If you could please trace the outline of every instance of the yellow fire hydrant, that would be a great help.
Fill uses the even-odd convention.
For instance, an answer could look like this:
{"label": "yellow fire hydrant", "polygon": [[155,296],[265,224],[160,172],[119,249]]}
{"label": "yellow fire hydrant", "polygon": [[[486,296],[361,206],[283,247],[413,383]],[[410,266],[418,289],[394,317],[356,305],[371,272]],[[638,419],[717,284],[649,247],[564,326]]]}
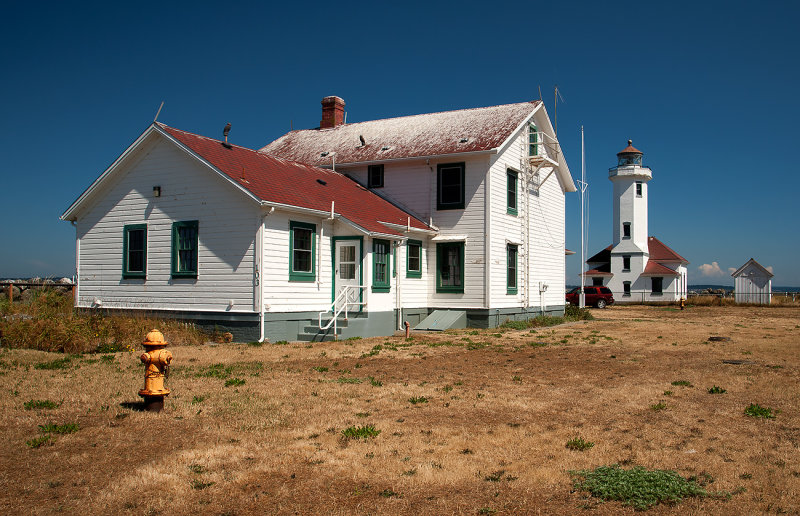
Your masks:
{"label": "yellow fire hydrant", "polygon": [[146,351],[140,356],[140,360],[145,364],[145,381],[144,388],[139,391],[139,395],[144,398],[145,410],[157,412],[162,410],[164,405],[164,398],[170,394],[170,390],[165,387],[164,380],[168,377],[170,364],[173,358],[172,354],[164,349],[168,344],[159,330],[153,329],[147,335],[143,343]]}
{"label": "yellow fire hydrant", "polygon": [[680,300],[680,310],[684,310],[685,308],[685,298],[681,297]]}

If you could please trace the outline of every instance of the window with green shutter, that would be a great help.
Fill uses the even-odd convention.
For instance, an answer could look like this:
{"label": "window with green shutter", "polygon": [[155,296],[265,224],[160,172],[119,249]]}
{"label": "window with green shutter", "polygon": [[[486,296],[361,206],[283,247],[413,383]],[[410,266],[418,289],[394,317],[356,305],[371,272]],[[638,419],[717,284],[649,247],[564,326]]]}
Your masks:
{"label": "window with green shutter", "polygon": [[289,281],[299,281],[310,282],[316,280],[315,269],[315,243],[316,226],[312,224],[300,222],[290,221],[290,246]]}
{"label": "window with green shutter", "polygon": [[389,260],[390,248],[390,241],[375,239],[373,242],[373,277],[372,292],[389,292],[390,288],[389,277],[390,279],[390,264]]}
{"label": "window with green shutter", "polygon": [[199,223],[196,221],[186,221],[174,222],[172,228],[172,278],[196,278],[198,274],[198,247]]}
{"label": "window with green shutter", "polygon": [[517,280],[518,258],[518,246],[515,244],[507,244],[507,294],[517,294],[518,290]]}
{"label": "window with green shutter", "polygon": [[134,225],[125,225],[123,233],[123,256],[122,277],[125,279],[146,278],[147,231],[147,224],[136,224]]}
{"label": "window with green shutter", "polygon": [[406,277],[411,278],[421,278],[421,260],[422,242],[417,240],[408,240],[406,245],[407,253],[407,272]]}
{"label": "window with green shutter", "polygon": [[529,127],[528,152],[530,157],[538,155],[538,130],[534,124],[530,124]]}
{"label": "window with green shutter", "polygon": [[453,242],[451,243],[437,243],[437,274],[436,293],[464,293],[464,242]]}
{"label": "window with green shutter", "polygon": [[507,169],[507,213],[515,216],[518,214],[517,205],[517,193],[518,173],[511,169]]}

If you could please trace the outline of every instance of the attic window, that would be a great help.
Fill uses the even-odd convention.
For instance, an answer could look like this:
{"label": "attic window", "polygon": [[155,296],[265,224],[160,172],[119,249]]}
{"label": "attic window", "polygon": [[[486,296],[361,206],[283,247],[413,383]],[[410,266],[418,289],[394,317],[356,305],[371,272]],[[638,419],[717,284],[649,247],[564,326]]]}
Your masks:
{"label": "attic window", "polygon": [[382,188],[384,185],[384,167],[381,163],[381,165],[370,165],[368,168],[368,188]]}

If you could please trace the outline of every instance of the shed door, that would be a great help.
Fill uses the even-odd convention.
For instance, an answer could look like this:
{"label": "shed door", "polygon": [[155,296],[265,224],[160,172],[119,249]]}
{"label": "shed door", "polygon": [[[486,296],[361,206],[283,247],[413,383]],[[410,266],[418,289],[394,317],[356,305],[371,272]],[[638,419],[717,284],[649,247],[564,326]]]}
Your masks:
{"label": "shed door", "polygon": [[[339,300],[339,295],[344,288],[348,286],[356,287],[360,285],[361,276],[360,271],[361,245],[359,240],[340,240],[336,242],[335,255],[335,272],[334,285],[335,299]],[[349,301],[353,302],[357,302],[361,300],[361,289],[350,289],[348,296]],[[342,303],[337,303],[337,310]],[[360,308],[351,307],[351,309],[359,310]]]}

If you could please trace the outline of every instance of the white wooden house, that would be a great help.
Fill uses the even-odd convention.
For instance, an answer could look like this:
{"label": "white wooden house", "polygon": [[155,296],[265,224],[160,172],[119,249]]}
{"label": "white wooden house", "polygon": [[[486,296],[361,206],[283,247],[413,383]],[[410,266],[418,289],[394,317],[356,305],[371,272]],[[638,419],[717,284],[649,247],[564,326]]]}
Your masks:
{"label": "white wooden house", "polygon": [[676,301],[687,296],[688,261],[655,237],[648,234],[648,183],[652,178],[652,170],[642,164],[643,153],[634,147],[629,139],[628,146],[617,154],[618,164],[609,170],[609,178],[614,185],[613,196],[613,243],[587,260],[589,268],[585,273],[588,284],[608,287],[613,292],[615,302]]}
{"label": "white wooden house", "polygon": [[734,290],[736,303],[771,304],[771,282],[773,274],[752,258],[731,274],[734,279]]}
{"label": "white wooden house", "polygon": [[143,311],[190,320],[233,332],[237,339],[320,339],[335,333],[343,337],[390,334],[408,321],[415,326],[436,310],[447,310],[455,324],[489,327],[509,319],[564,311],[564,193],[576,190],[542,103],[533,102],[350,124],[343,124],[343,101],[334,96],[324,99],[322,128],[291,132],[257,152],[154,122],[60,217],[76,225],[77,307]]}

